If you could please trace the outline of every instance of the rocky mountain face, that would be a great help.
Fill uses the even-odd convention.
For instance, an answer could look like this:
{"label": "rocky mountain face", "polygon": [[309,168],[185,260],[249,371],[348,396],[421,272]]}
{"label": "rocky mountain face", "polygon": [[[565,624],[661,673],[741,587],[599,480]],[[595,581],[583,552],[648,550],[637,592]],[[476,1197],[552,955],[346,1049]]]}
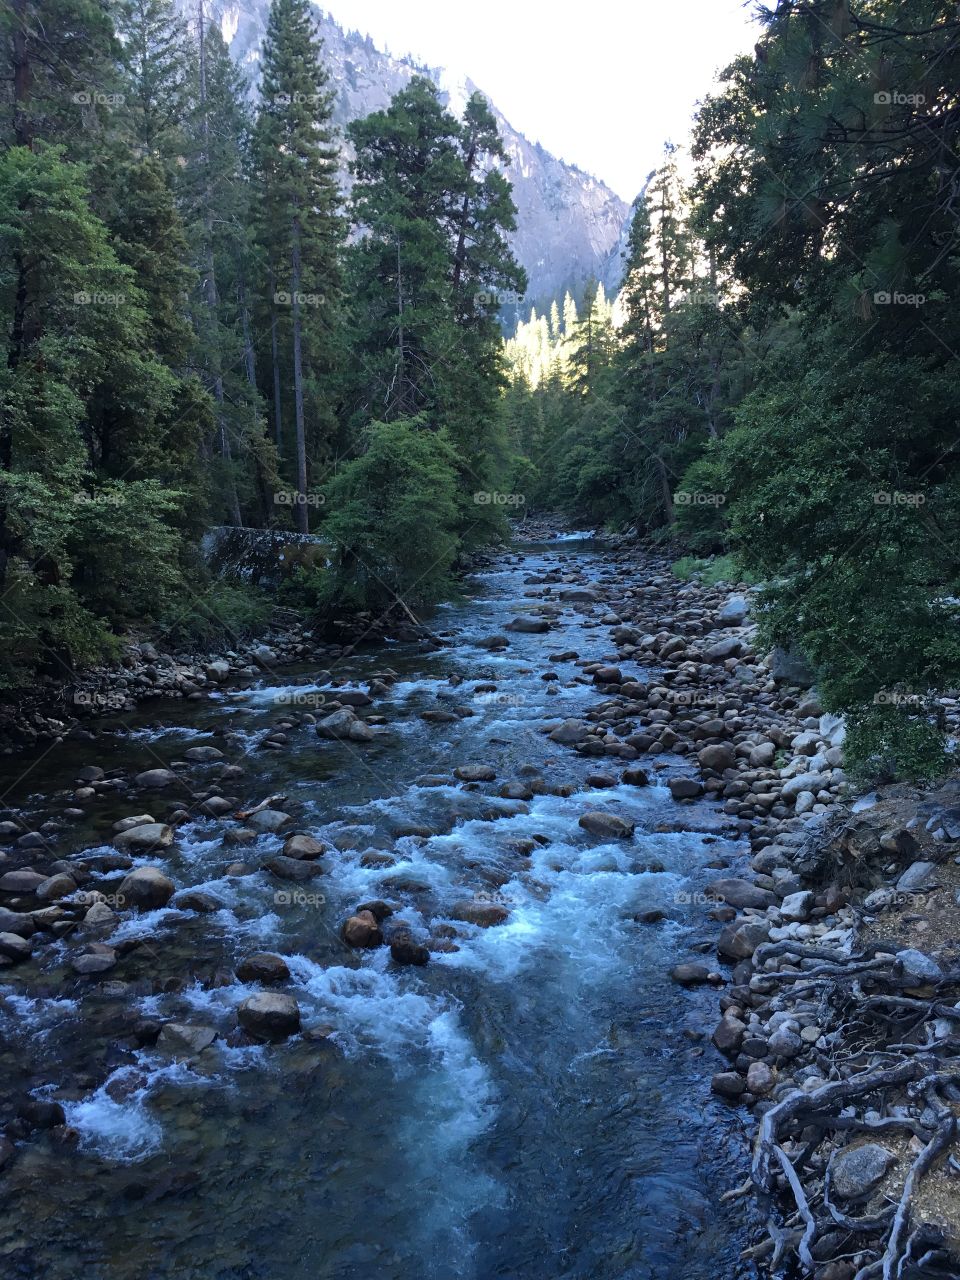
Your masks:
{"label": "rocky mountain face", "polygon": [[[510,161],[507,171],[518,210],[518,228],[512,239],[515,254],[527,271],[529,286],[522,304],[503,308],[508,318],[511,312],[525,314],[533,304],[541,310],[568,289],[577,297],[591,277],[602,282],[610,295],[618,288],[622,272],[622,252],[631,208],[602,182],[529,141],[508,122],[491,101]],[[386,106],[392,96],[416,74],[426,75],[442,88],[448,107],[457,114],[477,85],[406,58],[395,58],[377,49],[370,38],[342,29],[333,17],[317,9],[318,21],[336,90],[335,118],[340,126]],[[255,83],[259,74],[260,52],[267,24],[270,0],[214,0],[207,10],[210,19],[218,22],[232,53]],[[195,0],[179,0],[188,18],[195,15]]]}

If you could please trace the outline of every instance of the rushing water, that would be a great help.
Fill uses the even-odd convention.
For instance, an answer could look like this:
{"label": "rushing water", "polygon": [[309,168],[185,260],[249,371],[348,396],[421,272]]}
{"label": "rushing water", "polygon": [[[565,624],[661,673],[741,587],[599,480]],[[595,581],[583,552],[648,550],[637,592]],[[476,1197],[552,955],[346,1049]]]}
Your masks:
{"label": "rushing water", "polygon": [[[335,844],[324,874],[298,890],[263,873],[230,879],[224,867],[279,850],[282,838],[263,835],[253,849],[224,848],[222,820],[182,826],[165,865],[177,884],[205,888],[225,905],[205,916],[170,909],[126,918],[111,941],[133,945],[107,980],[75,980],[54,948],[43,949],[40,967],[22,966],[0,987],[0,1071],[39,1094],[56,1093],[81,1137],[78,1149],[55,1148],[42,1136],[25,1146],[0,1180],[0,1255],[4,1275],[57,1280],[325,1280],[374,1275],[390,1280],[481,1280],[485,1277],[712,1280],[740,1275],[738,1220],[717,1198],[741,1174],[736,1117],[708,1093],[715,1054],[700,1034],[715,1015],[715,993],[679,990],[665,975],[709,936],[693,898],[711,860],[735,864],[745,849],[719,836],[711,810],[684,809],[685,831],[663,781],[684,762],[671,760],[650,788],[585,786],[586,775],[621,762],[583,758],[543,737],[543,721],[581,714],[598,696],[572,660],[550,663],[546,655],[572,649],[583,659],[613,658],[605,607],[570,606],[547,635],[514,634],[502,654],[485,651],[475,641],[502,630],[538,576],[560,563],[583,580],[602,581],[611,568],[601,551],[569,546],[529,549],[481,577],[473,600],[441,611],[434,625],[455,641],[434,654],[394,645],[338,663],[335,675],[360,680],[391,666],[400,680],[371,710],[386,718],[381,738],[367,746],[319,741],[311,729],[291,730],[291,745],[280,753],[253,748],[290,700],[318,688],[315,671],[288,672],[204,703],[155,706],[90,746],[67,745],[37,763],[13,794],[28,812],[88,762],[131,768],[167,763],[187,746],[210,741],[244,757],[245,776],[229,785],[245,804],[282,791],[298,825]],[[230,1047],[222,1038],[189,1065],[128,1047],[132,1019],[145,1016],[211,1024],[228,1035],[240,1001],[254,990],[234,978],[233,965],[255,949],[285,954],[307,1034],[279,1046]],[[358,902],[387,898],[420,938],[464,898],[503,903],[509,921],[489,930],[457,923],[459,950],[435,954],[424,969],[398,968],[386,948],[353,955],[339,941],[339,926]],[[104,843],[118,814],[170,806],[154,799],[100,801],[72,838],[76,848]],[[635,840],[609,843],[581,831],[576,820],[588,807],[612,810],[638,822]],[[575,791],[520,803],[497,798],[499,783],[522,777],[524,765]],[[464,763],[493,763],[498,784],[464,789],[451,774]],[[451,724],[427,724],[418,713],[455,704],[476,713]],[[394,855],[390,865],[361,865],[370,848]],[[657,907],[667,915],[659,924],[639,924],[636,915]],[[477,682],[497,684],[496,695],[472,693]]]}

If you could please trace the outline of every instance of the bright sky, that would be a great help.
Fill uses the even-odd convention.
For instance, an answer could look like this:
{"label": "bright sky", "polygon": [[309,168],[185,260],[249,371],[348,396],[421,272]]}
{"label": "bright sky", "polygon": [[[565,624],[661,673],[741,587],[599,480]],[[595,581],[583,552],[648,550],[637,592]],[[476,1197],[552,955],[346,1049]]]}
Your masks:
{"label": "bright sky", "polygon": [[716,72],[739,52],[751,50],[757,39],[748,0],[558,0],[318,0],[342,26],[369,34],[377,45],[397,56],[410,53],[428,64],[467,74],[496,104],[513,126],[554,154],[605,180],[623,199],[632,200],[659,159],[664,141],[684,142],[696,101],[709,91]]}

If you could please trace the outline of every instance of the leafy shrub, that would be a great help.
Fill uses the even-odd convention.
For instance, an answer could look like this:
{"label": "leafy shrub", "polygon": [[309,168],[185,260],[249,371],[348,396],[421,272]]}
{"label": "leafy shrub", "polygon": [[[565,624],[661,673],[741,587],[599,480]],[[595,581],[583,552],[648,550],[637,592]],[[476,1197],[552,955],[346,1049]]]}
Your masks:
{"label": "leafy shrub", "polygon": [[159,626],[165,640],[174,647],[192,647],[213,648],[223,644],[232,645],[259,633],[269,621],[273,602],[268,594],[249,585],[240,587],[218,582],[208,589],[190,595],[168,610],[160,621]]}

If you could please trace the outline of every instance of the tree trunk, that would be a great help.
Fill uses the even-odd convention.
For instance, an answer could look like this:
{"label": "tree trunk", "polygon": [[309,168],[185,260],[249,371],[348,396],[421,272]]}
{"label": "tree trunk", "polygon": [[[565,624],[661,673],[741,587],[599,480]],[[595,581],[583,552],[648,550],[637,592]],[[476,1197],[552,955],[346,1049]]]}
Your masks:
{"label": "tree trunk", "polygon": [[282,457],[283,450],[282,442],[281,385],[278,346],[276,302],[276,286],[274,273],[272,267],[269,276],[269,283],[271,298],[271,319],[270,324],[271,336],[275,440],[278,457]]}
{"label": "tree trunk", "polygon": [[292,221],[291,250],[291,268],[295,414],[298,501],[297,506],[297,528],[303,534],[309,533],[309,523],[306,503],[307,475],[302,364],[302,344],[300,302],[301,272],[301,226],[299,212],[295,212]]}

